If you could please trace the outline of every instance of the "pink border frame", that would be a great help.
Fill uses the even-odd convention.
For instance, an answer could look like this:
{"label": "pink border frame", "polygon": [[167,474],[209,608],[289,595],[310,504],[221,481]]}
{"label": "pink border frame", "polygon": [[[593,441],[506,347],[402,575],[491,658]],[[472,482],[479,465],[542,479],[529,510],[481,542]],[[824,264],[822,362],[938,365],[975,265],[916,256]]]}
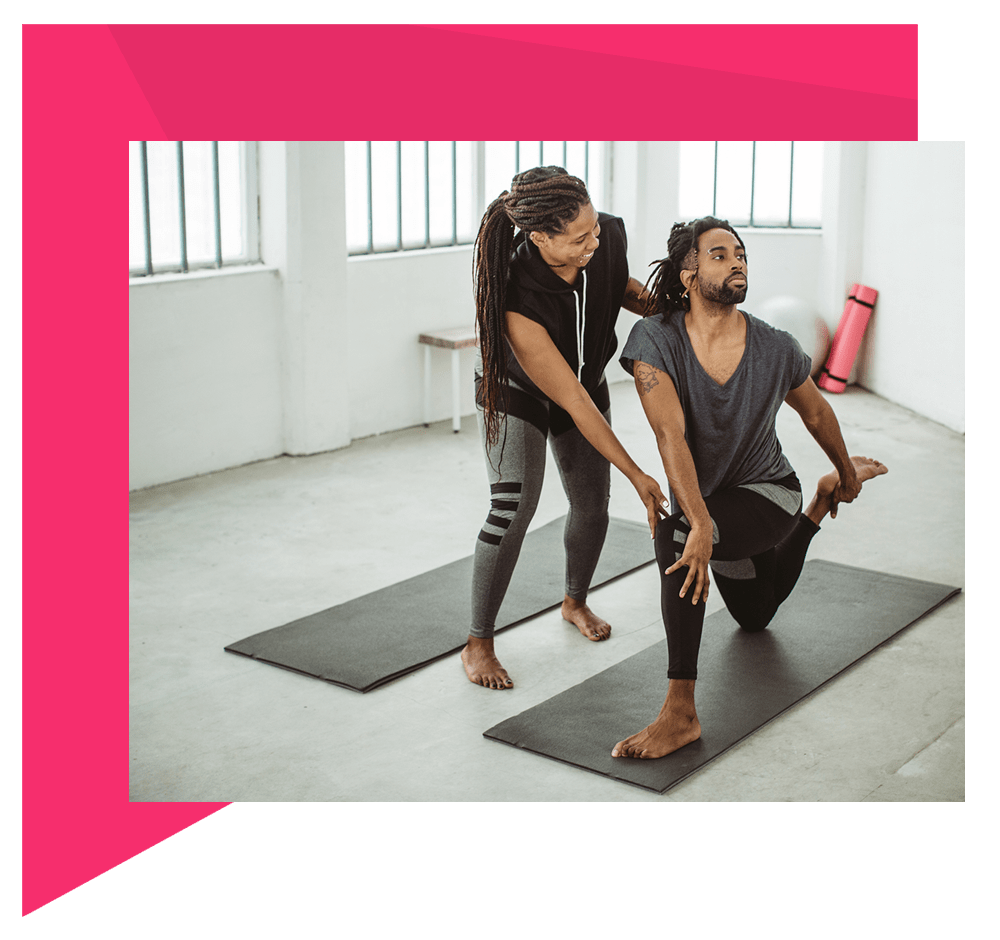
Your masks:
{"label": "pink border frame", "polygon": [[[130,139],[511,139],[515,138],[688,139],[745,139],[917,139],[917,25],[739,26],[55,26],[23,27],[23,913],[28,913],[223,807],[225,803],[128,803],[127,627],[128,303],[123,270],[127,236],[126,141]],[[114,244],[123,245],[119,263],[101,252],[67,255],[58,247]],[[232,75],[241,76],[233,93],[204,97],[202,88],[230,88]],[[487,76],[478,66],[486,60],[504,64]],[[247,93],[247,63],[254,63],[253,93]],[[530,94],[537,82],[550,82],[544,96]],[[476,74],[477,82],[454,82],[455,76]]]}

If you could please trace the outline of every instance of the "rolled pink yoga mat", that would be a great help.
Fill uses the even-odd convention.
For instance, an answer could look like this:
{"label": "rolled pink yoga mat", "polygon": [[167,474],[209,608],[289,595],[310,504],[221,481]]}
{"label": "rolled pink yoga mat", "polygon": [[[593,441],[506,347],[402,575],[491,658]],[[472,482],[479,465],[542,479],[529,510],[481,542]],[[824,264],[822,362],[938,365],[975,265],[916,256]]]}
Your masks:
{"label": "rolled pink yoga mat", "polygon": [[859,284],[853,284],[833,340],[830,354],[817,382],[820,387],[830,392],[839,393],[845,389],[866,327],[879,293],[872,288]]}

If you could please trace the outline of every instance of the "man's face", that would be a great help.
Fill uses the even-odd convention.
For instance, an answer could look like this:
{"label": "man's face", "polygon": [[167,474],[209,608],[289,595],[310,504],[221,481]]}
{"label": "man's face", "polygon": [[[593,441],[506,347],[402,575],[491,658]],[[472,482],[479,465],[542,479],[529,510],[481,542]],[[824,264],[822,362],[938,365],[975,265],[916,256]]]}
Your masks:
{"label": "man's face", "polygon": [[698,289],[705,300],[724,305],[741,304],[745,299],[748,287],[746,255],[743,247],[732,233],[724,229],[712,229],[700,235],[697,262],[697,277]]}

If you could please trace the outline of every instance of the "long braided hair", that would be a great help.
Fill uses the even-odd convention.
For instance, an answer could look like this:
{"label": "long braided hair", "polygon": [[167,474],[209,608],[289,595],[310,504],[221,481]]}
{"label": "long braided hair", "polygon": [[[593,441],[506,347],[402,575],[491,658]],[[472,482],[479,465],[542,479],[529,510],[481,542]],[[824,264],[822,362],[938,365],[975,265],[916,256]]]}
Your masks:
{"label": "long braided hair", "polygon": [[687,222],[678,222],[673,225],[668,241],[668,253],[666,258],[651,262],[651,266],[658,265],[645,284],[651,293],[650,304],[653,310],[661,313],[665,319],[676,311],[689,311],[690,300],[679,275],[684,270],[696,270],[698,242],[702,234],[713,229],[723,229],[733,234],[746,253],[743,241],[727,220],[707,216]]}
{"label": "long braided hair", "polygon": [[475,243],[473,263],[477,329],[483,365],[483,377],[479,398],[484,410],[487,448],[498,442],[500,425],[506,412],[506,394],[508,381],[505,307],[507,278],[510,267],[516,226],[526,237],[534,230],[551,236],[563,232],[567,223],[573,221],[590,199],[585,183],[570,174],[561,166],[535,167],[513,177],[510,190],[500,194],[486,210]]}

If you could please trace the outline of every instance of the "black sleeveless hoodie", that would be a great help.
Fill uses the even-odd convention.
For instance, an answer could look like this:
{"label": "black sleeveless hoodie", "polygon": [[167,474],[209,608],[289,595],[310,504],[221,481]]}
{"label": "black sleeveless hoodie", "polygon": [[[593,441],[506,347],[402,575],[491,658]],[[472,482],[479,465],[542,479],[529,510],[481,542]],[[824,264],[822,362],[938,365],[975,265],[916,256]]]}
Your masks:
{"label": "black sleeveless hoodie", "polygon": [[[507,286],[506,309],[519,313],[545,327],[556,346],[602,412],[610,405],[606,388],[602,382],[604,370],[618,348],[615,328],[629,276],[626,254],[627,240],[622,218],[599,212],[600,243],[593,257],[572,286],[560,278],[541,257],[538,249],[522,231],[517,233]],[[548,400],[522,370],[508,343],[508,370],[512,378],[537,398]],[[581,370],[578,349],[580,328],[582,332],[583,365]],[[602,402],[595,394],[600,387]]]}

